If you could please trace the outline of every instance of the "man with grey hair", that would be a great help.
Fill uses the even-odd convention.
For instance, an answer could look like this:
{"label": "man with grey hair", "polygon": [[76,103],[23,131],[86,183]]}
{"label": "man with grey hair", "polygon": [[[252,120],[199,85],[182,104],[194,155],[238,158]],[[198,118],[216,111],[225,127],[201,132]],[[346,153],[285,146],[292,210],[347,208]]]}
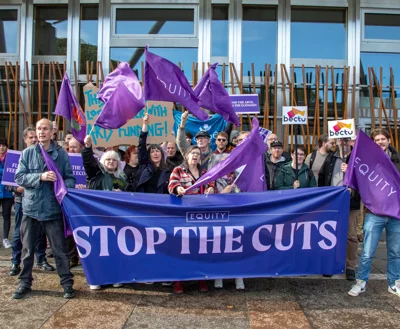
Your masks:
{"label": "man with grey hair", "polygon": [[47,169],[41,148],[52,158],[67,188],[73,188],[76,182],[71,167],[68,155],[62,147],[51,140],[53,132],[51,120],[43,119],[36,123],[36,132],[39,144],[31,146],[23,151],[19,163],[15,176],[16,183],[24,188],[23,209],[23,216],[21,224],[21,235],[23,247],[22,271],[19,277],[20,282],[18,288],[13,294],[13,299],[22,299],[31,289],[33,279],[32,272],[35,248],[40,227],[43,228],[50,242],[56,261],[56,266],[60,279],[60,283],[64,289],[64,298],[73,298],[75,294],[73,287],[73,275],[70,271],[70,267],[64,233],[64,226],[61,208],[55,196],[54,183],[57,179],[56,173]]}

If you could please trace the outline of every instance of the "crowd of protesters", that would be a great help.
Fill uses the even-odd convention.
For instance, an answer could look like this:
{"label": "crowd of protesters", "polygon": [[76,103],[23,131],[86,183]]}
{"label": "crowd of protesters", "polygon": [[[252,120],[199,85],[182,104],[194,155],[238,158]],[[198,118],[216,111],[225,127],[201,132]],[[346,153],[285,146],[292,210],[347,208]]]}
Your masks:
{"label": "crowd of protesters", "polygon": [[[67,186],[99,190],[182,195],[189,194],[240,193],[240,189],[235,185],[236,171],[199,188],[186,192],[205,172],[229,156],[230,152],[250,134],[246,131],[238,132],[232,131],[231,126],[225,131],[218,132],[216,136],[216,151],[210,149],[210,134],[206,131],[200,131],[194,136],[185,130],[189,112],[184,112],[177,132],[176,143],[147,144],[148,126],[151,117],[145,114],[138,145],[129,146],[124,152],[117,147],[106,149],[104,153],[94,149],[91,137],[87,136],[82,146],[69,132],[65,134],[63,148],[55,141],[52,122],[46,119],[41,120],[33,127],[26,128],[23,135],[27,148],[23,151],[15,177],[18,187],[7,187],[0,184],[0,198],[3,214],[3,248],[12,248],[12,263],[9,276],[19,275],[19,285],[12,297],[16,299],[23,298],[31,289],[33,260],[36,253],[36,265],[46,271],[54,271],[53,267],[47,262],[45,252],[48,240],[55,258],[56,267],[66,299],[74,297],[73,278],[70,268],[78,264],[79,260],[75,242],[65,238],[61,209],[55,198],[52,184],[56,180],[55,173],[46,167],[39,147],[39,143],[55,162]],[[319,186],[341,186],[354,140],[347,138],[336,140],[322,134],[318,141],[318,149],[307,155],[306,149],[299,144],[287,152],[276,134],[272,133],[267,138],[268,149],[263,156],[267,189],[272,190],[307,188]],[[363,237],[358,229],[362,224],[364,211],[360,196],[356,191],[351,190],[350,210],[346,262],[346,279],[357,282],[348,294],[354,297],[365,291],[372,263],[382,230],[386,228],[388,256],[388,276],[389,292],[400,296],[400,221],[393,218],[379,216],[366,209]],[[385,129],[375,129],[370,136],[382,149],[400,172],[400,156],[390,144],[390,135]],[[87,181],[86,186],[76,186],[67,153],[81,153]],[[0,182],[2,177],[8,147],[6,139],[0,139]],[[15,206],[15,231],[10,244],[9,238],[11,223],[11,206]],[[173,291],[179,295],[184,292],[183,283],[178,281],[173,283]],[[363,240],[364,244],[357,275],[356,270],[358,262],[358,243]],[[209,291],[209,282],[199,280],[199,291]],[[235,281],[236,289],[245,289],[244,280],[238,277]],[[223,279],[214,280],[214,288],[223,288]],[[94,291],[101,286],[90,286]],[[120,282],[113,287],[121,287]],[[22,252],[22,269],[20,266]]]}

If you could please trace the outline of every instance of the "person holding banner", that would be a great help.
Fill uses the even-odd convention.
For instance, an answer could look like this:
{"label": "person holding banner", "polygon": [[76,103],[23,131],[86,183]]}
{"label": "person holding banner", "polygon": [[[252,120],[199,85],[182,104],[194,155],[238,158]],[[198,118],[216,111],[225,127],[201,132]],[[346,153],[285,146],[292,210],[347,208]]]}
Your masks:
{"label": "person holding banner", "polygon": [[[87,135],[84,140],[84,147],[81,153],[84,166],[88,182],[88,188],[96,190],[119,191],[125,190],[127,184],[125,175],[121,168],[120,163],[121,161],[118,153],[113,150],[104,152],[99,162],[94,156],[92,148],[92,139],[90,135]],[[90,290],[98,290],[102,287],[98,285],[90,285]],[[122,284],[117,283],[112,286],[116,288],[122,287]]]}
{"label": "person holding banner", "polygon": [[54,183],[57,179],[57,173],[49,171],[42,154],[46,152],[48,156],[52,158],[67,188],[75,187],[76,180],[73,174],[68,156],[64,149],[51,140],[52,134],[52,122],[47,119],[42,119],[36,123],[36,131],[40,145],[31,146],[23,151],[19,163],[15,176],[15,182],[24,188],[24,196],[22,201],[23,209],[23,216],[21,224],[21,233],[23,249],[23,267],[19,278],[20,282],[18,288],[13,294],[13,299],[22,299],[31,289],[33,279],[32,272],[35,251],[40,226],[44,229],[52,248],[56,262],[57,271],[60,277],[60,282],[64,290],[64,298],[73,298],[75,294],[73,287],[73,275],[70,271],[68,255],[64,235],[64,225],[62,211],[55,194]]}
{"label": "person holding banner", "polygon": [[160,145],[156,144],[151,144],[147,149],[146,144],[148,132],[149,116],[147,113],[143,118],[143,126],[140,134],[138,151],[139,169],[137,175],[138,179],[136,188],[136,192],[166,194],[168,194],[168,186],[171,170],[166,164],[164,156],[164,152]]}
{"label": "person holding banner", "polygon": [[[185,195],[186,193],[186,189],[193,185],[206,171],[205,170],[201,171],[200,163],[201,153],[199,146],[190,146],[186,151],[183,164],[175,168],[172,172],[168,187],[169,193],[179,196]],[[192,190],[187,194],[212,194],[216,192],[214,183],[211,183]],[[183,286],[181,281],[175,281],[173,288],[175,294],[183,294]],[[201,279],[198,283],[200,292],[208,292],[208,287],[207,282]]]}
{"label": "person holding banner", "polygon": [[306,151],[305,147],[301,145],[297,145],[297,162],[298,166],[296,169],[296,147],[293,148],[291,152],[292,162],[286,164],[282,166],[276,180],[276,190],[316,187],[317,185],[315,178],[312,172],[304,162]]}
{"label": "person holding banner", "polygon": [[94,156],[92,145],[92,139],[90,135],[86,135],[84,142],[85,146],[81,152],[83,163],[88,181],[88,188],[96,190],[119,191],[123,191],[127,184],[125,175],[121,168],[120,163],[121,161],[118,153],[113,150],[104,152],[99,162]]}
{"label": "person holding banner", "polygon": [[[386,242],[388,258],[387,265],[388,292],[400,297],[400,218],[377,215],[367,208],[364,224],[364,242],[357,275],[357,282],[348,293],[351,296],[357,296],[366,291],[366,284],[368,280],[371,269],[371,264],[377,248],[383,229],[386,231]],[[371,138],[375,143],[379,145],[383,152],[382,157],[388,157],[394,165],[396,170],[400,173],[400,158],[399,154],[394,148],[390,146],[390,133],[385,129],[379,128],[372,131]],[[391,181],[389,177],[385,177],[385,183],[389,184]],[[393,210],[399,207],[399,203],[391,207]],[[379,165],[375,169],[379,173]],[[390,178],[395,180],[400,176]],[[362,198],[364,194],[359,190]],[[347,167],[346,170],[355,169]],[[371,174],[369,174],[368,179],[370,181]],[[356,158],[358,162],[361,158]],[[373,191],[377,194],[380,193]],[[380,185],[377,189],[380,189]]]}
{"label": "person holding banner", "polygon": [[[11,212],[14,199],[12,193],[5,188],[5,186],[0,183],[0,202],[2,208],[3,224],[3,246],[7,249],[12,247],[11,243],[9,242],[8,237],[10,232],[11,224]],[[6,138],[0,138],[0,182],[2,181],[3,174],[6,155],[7,155],[8,145]]]}

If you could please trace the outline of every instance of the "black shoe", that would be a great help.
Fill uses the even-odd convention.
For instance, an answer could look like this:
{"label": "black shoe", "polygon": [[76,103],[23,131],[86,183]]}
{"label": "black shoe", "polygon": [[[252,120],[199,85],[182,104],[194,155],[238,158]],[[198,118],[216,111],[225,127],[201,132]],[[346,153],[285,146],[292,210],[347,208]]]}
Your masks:
{"label": "black shoe", "polygon": [[18,264],[12,264],[12,268],[11,266],[9,273],[8,272],[9,276],[15,276],[19,274],[21,270],[20,265]]}
{"label": "black shoe", "polygon": [[355,281],[356,279],[356,275],[355,270],[350,269],[346,269],[346,279],[350,281]]}
{"label": "black shoe", "polygon": [[15,299],[20,299],[24,297],[27,293],[31,291],[31,288],[29,287],[21,286],[13,293],[12,298]]}
{"label": "black shoe", "polygon": [[71,299],[72,298],[76,296],[74,295],[76,295],[74,290],[72,286],[68,286],[64,287],[64,293],[63,297],[67,299]]}
{"label": "black shoe", "polygon": [[55,268],[46,261],[45,261],[41,263],[37,263],[36,266],[44,270],[45,271],[55,271]]}
{"label": "black shoe", "polygon": [[333,276],[329,274],[324,274],[321,276],[329,278]]}

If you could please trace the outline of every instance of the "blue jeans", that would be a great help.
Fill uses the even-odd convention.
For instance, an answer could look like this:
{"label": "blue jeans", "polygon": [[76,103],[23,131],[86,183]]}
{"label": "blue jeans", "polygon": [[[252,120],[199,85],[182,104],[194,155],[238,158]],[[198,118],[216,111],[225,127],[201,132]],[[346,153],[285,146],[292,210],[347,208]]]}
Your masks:
{"label": "blue jeans", "polygon": [[[23,214],[22,208],[22,204],[16,202],[14,206],[15,214],[15,223],[14,234],[12,240],[12,264],[18,265],[21,263],[22,245],[20,234],[20,230],[21,222]],[[46,255],[45,255],[47,244],[46,236],[42,227],[40,230],[36,247],[36,259],[37,263],[42,263],[46,261]]]}
{"label": "blue jeans", "polygon": [[367,281],[370,273],[372,260],[375,254],[380,238],[382,232],[385,227],[386,230],[386,240],[388,260],[387,263],[387,275],[389,286],[393,286],[396,280],[400,280],[400,220],[385,216],[380,216],[369,213],[367,213],[365,218],[364,227],[364,244],[357,276],[357,279]]}

